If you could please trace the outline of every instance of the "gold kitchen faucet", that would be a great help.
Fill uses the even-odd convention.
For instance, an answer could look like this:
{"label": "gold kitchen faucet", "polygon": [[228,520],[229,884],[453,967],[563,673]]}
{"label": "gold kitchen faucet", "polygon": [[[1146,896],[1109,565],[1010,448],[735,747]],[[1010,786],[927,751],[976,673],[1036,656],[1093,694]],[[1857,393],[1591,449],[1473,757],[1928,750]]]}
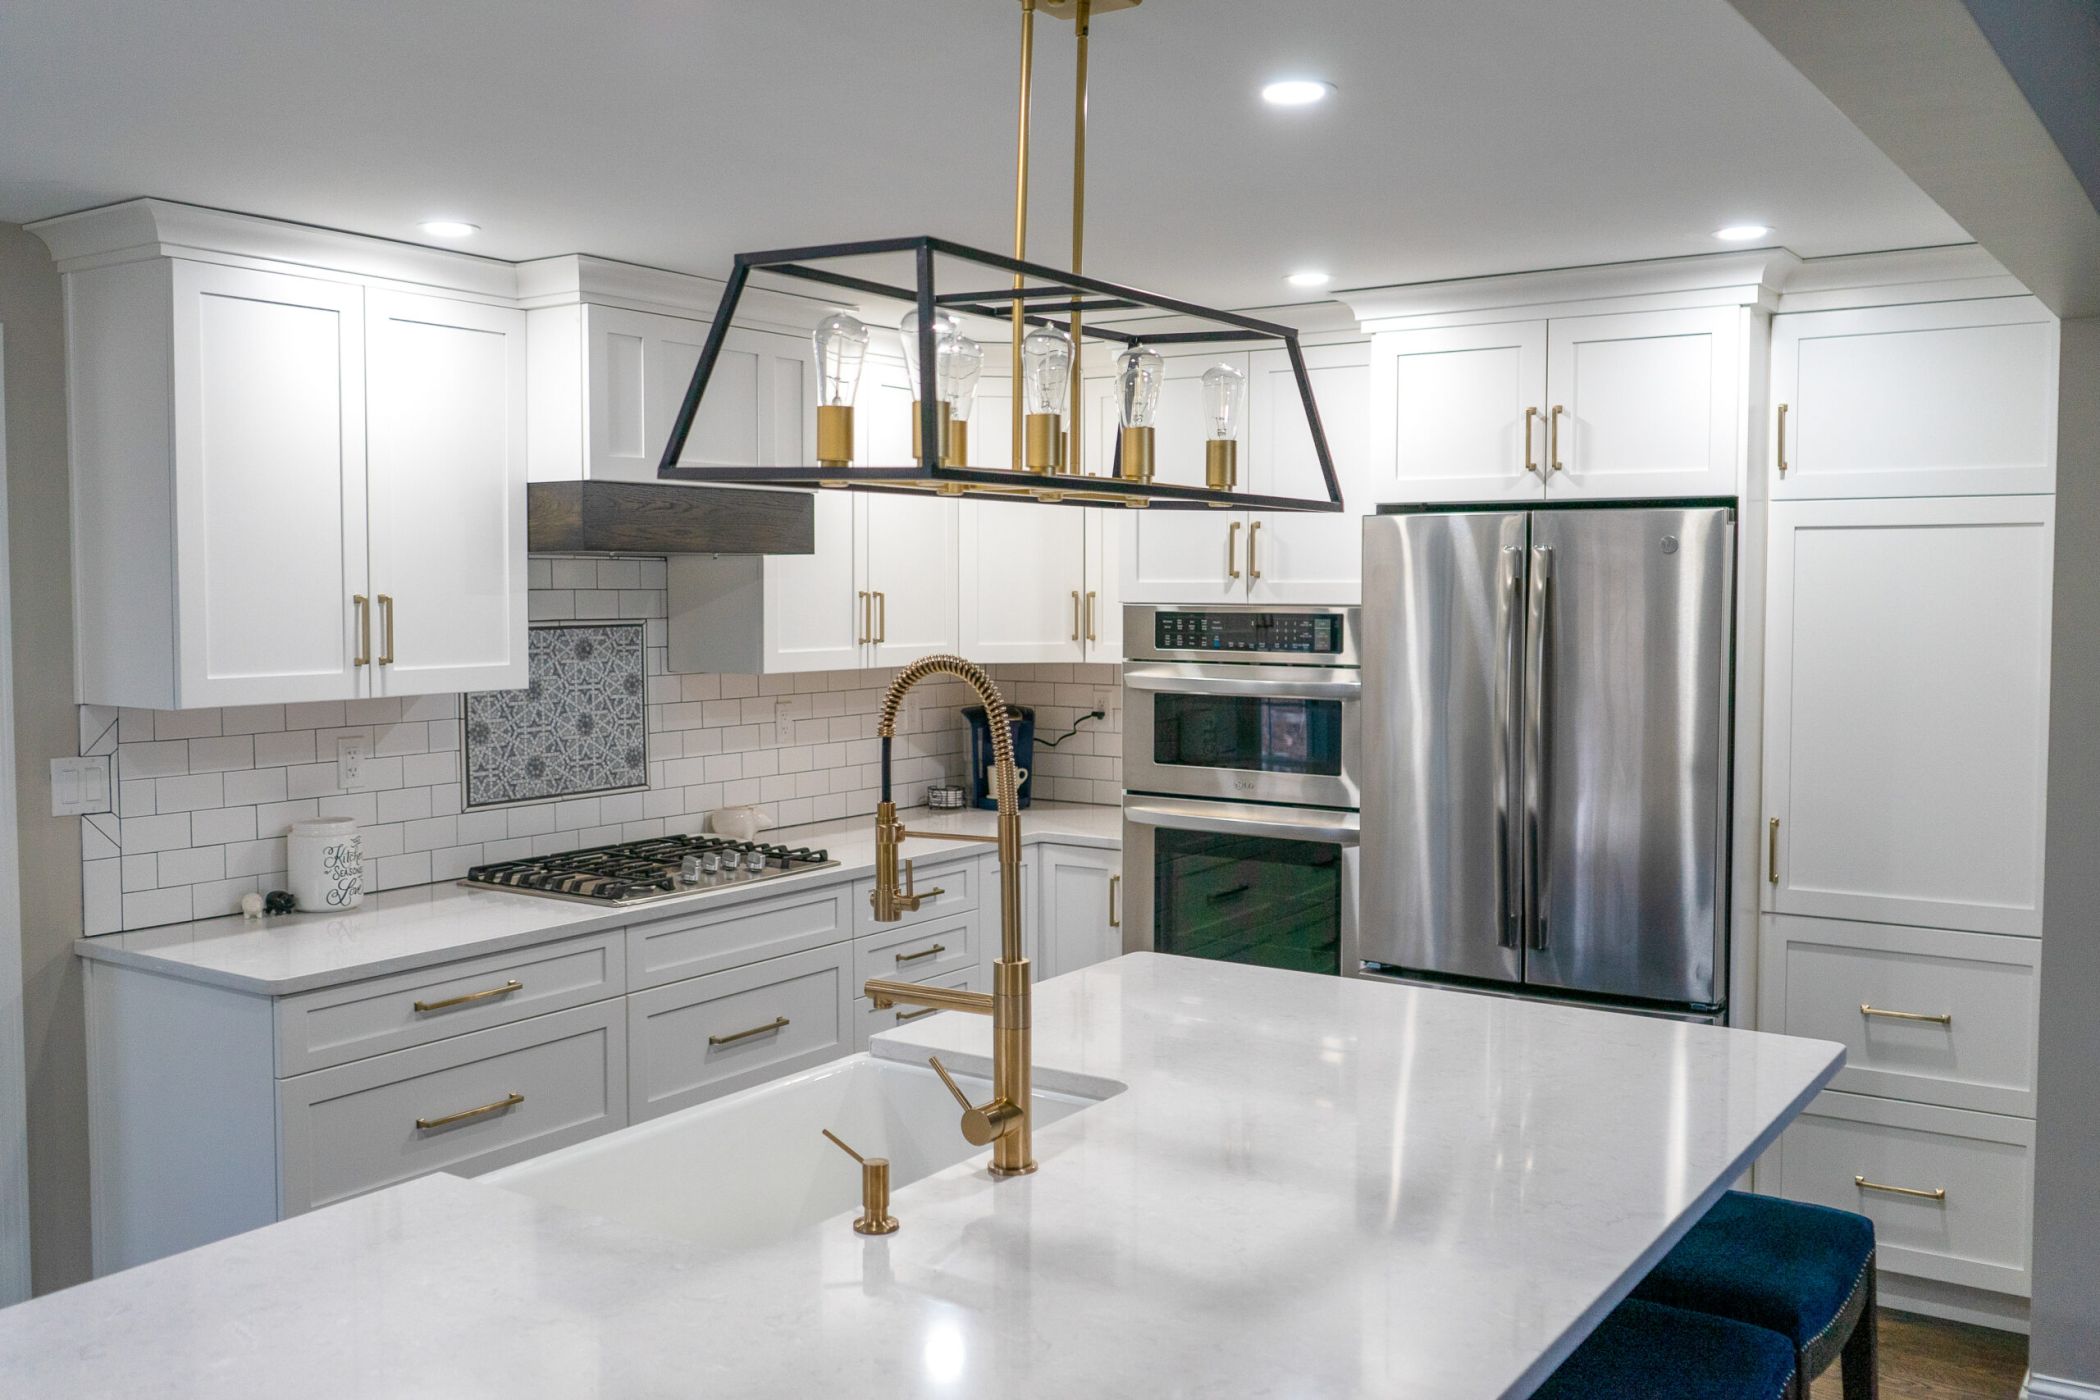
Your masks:
{"label": "gold kitchen faucet", "polygon": [[936,1057],[930,1063],[964,1110],[960,1129],[972,1145],[993,1147],[991,1174],[1002,1178],[1035,1172],[1028,1107],[1031,1091],[1031,978],[1022,943],[1018,774],[1013,758],[1011,727],[1003,697],[985,670],[955,655],[937,654],[912,662],[891,682],[881,708],[877,730],[881,745],[881,799],[877,807],[875,884],[870,896],[875,920],[893,922],[942,890],[916,891],[907,860],[903,886],[899,885],[899,846],[910,837],[936,834],[910,832],[898,821],[890,783],[891,744],[902,699],[919,682],[938,673],[955,677],[971,688],[985,708],[994,754],[993,787],[997,803],[997,836],[938,834],[943,839],[995,843],[998,849],[1001,926],[1001,947],[990,994],[886,979],[869,979],[864,990],[876,1010],[908,1005],[991,1016],[994,1027],[993,1098],[983,1105],[972,1105]]}

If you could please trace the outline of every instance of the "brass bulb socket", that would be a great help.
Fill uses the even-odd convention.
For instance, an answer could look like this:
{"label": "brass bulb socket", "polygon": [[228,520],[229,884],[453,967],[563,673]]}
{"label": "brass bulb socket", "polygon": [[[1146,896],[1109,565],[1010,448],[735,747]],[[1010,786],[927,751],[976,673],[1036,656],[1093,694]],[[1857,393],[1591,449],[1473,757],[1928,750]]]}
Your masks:
{"label": "brass bulb socket", "polygon": [[1043,413],[1029,413],[1025,419],[1025,464],[1028,471],[1036,473],[1051,473],[1061,469],[1063,462],[1063,438],[1060,415]]}
{"label": "brass bulb socket", "polygon": [[817,432],[816,455],[819,466],[846,467],[852,463],[854,432],[852,405],[820,405],[817,409]]}
{"label": "brass bulb socket", "polygon": [[1120,447],[1117,475],[1124,480],[1150,484],[1154,477],[1156,432],[1152,426],[1122,427],[1120,434]]}
{"label": "brass bulb socket", "polygon": [[[949,462],[952,406],[946,400],[937,404],[940,441],[939,459],[950,466],[956,463]],[[914,465],[924,460],[921,406],[921,401],[914,399],[911,410],[912,438],[912,454]]]}
{"label": "brass bulb socket", "polygon": [[968,420],[950,418],[946,428],[946,448],[943,455],[943,465],[953,467],[963,467],[968,465]]}
{"label": "brass bulb socket", "polygon": [[1206,486],[1213,491],[1230,491],[1235,488],[1237,473],[1236,453],[1237,443],[1232,439],[1211,439],[1206,444]]}

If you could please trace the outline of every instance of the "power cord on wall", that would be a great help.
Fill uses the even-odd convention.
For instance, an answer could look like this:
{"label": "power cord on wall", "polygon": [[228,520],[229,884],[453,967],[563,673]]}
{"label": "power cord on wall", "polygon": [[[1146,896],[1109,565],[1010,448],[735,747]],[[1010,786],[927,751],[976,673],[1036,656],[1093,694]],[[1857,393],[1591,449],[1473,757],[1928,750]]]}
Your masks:
{"label": "power cord on wall", "polygon": [[1080,726],[1090,720],[1105,719],[1105,711],[1096,709],[1078,718],[1071,728],[1055,738],[1045,738],[1039,737],[1035,740],[1036,744],[1045,747],[1054,747],[1077,732]]}

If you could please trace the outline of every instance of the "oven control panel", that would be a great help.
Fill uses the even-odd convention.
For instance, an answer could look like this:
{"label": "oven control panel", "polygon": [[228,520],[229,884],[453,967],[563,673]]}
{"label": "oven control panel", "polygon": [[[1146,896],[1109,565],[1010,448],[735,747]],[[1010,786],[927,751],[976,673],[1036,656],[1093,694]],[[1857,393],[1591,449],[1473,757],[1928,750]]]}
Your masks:
{"label": "oven control panel", "polygon": [[1155,615],[1155,646],[1163,651],[1291,653],[1335,657],[1344,650],[1343,616],[1336,612],[1180,611],[1159,610]]}

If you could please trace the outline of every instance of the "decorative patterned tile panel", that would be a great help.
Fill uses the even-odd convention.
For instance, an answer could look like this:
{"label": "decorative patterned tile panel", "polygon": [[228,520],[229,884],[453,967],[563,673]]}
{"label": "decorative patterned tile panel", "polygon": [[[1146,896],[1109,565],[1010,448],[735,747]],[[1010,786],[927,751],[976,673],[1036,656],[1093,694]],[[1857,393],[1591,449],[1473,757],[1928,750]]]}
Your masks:
{"label": "decorative patterned tile panel", "polygon": [[466,804],[469,808],[646,787],[645,626],[635,622],[532,627],[529,646],[529,684],[522,690],[470,693],[465,704]]}

